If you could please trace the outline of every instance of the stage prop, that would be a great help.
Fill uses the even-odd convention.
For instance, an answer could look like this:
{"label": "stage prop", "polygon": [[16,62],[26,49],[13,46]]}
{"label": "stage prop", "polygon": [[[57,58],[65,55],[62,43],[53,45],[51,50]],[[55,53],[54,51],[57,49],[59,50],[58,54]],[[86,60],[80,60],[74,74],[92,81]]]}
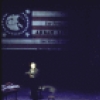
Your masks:
{"label": "stage prop", "polygon": [[6,100],[7,100],[7,96],[13,93],[15,93],[15,99],[17,100],[17,93],[20,88],[20,86],[18,85],[16,85],[10,82],[5,83],[7,84],[1,85],[1,91],[3,95],[2,96],[3,99],[6,95]]}

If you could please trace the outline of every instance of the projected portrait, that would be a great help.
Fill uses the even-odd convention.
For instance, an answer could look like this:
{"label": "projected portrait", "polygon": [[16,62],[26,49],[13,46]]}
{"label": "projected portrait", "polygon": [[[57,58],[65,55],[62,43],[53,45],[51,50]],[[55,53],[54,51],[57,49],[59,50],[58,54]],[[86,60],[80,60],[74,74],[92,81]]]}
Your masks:
{"label": "projected portrait", "polygon": [[2,29],[3,27],[4,33],[2,35],[5,33],[7,35],[15,36],[14,35],[16,36],[24,33],[25,33],[29,27],[29,19],[27,15],[28,14],[22,13],[18,14],[5,14],[2,19],[2,24],[1,22],[2,26]]}
{"label": "projected portrait", "polygon": [[19,15],[9,15],[11,16],[7,17],[6,24],[7,28],[8,28],[13,31],[19,31],[22,27],[23,29],[23,27],[25,23],[20,23],[23,22],[24,22],[24,19],[23,21]]}

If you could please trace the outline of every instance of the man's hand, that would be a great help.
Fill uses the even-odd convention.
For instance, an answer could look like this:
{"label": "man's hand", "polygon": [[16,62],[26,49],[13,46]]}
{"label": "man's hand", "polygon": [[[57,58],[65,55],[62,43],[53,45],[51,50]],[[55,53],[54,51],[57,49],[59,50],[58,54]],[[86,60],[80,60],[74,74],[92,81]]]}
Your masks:
{"label": "man's hand", "polygon": [[34,75],[30,75],[30,78],[34,78]]}

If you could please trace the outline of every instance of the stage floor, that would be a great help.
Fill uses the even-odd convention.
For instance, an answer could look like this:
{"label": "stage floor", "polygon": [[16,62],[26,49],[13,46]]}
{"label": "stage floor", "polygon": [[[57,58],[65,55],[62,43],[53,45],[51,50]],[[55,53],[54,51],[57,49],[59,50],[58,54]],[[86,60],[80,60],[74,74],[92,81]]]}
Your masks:
{"label": "stage floor", "polygon": [[[60,90],[58,90],[54,93],[50,93],[50,92],[46,90],[47,91],[42,91],[42,94],[43,98],[38,100],[48,100],[48,96],[52,95],[55,96],[55,100],[100,100],[100,93],[92,94],[89,93],[85,94],[87,93],[82,93],[70,91],[66,90],[67,91],[62,90],[64,91]],[[18,91],[17,96],[17,100],[31,100],[30,95],[30,89],[28,88],[22,88]],[[7,100],[15,100],[15,94],[11,94],[7,96]],[[6,98],[5,96],[3,100],[6,100]]]}

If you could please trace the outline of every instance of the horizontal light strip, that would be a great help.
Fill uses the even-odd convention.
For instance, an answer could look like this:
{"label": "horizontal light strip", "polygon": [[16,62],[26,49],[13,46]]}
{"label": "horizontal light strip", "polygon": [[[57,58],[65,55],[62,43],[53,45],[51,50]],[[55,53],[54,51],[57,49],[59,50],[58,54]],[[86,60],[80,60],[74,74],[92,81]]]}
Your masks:
{"label": "horizontal light strip", "polygon": [[[2,40],[2,44],[62,44],[66,43],[66,40],[62,39],[50,39],[46,38],[48,39],[42,39],[44,38],[40,39],[42,38],[38,39],[4,39]],[[67,41],[68,41],[68,40],[67,39]]]}
{"label": "horizontal light strip", "polygon": [[[41,32],[44,32],[44,31],[47,32],[47,34],[52,34],[50,32],[53,31],[53,33],[54,35],[57,35],[61,33],[61,34],[64,34],[64,32],[67,32],[67,31],[63,31],[63,30],[35,30],[34,28],[31,32],[32,32],[31,34],[33,34],[33,35],[37,35],[37,31],[39,32],[41,31]],[[44,33],[41,33],[41,34],[44,34]],[[68,34],[66,33],[66,34]],[[49,33],[48,33],[49,32]],[[58,32],[59,32],[59,33]]]}
{"label": "horizontal light strip", "polygon": [[32,17],[64,17],[68,15],[64,12],[58,11],[32,11]]}
{"label": "horizontal light strip", "polygon": [[2,48],[2,50],[64,50],[61,48]]}
{"label": "horizontal light strip", "polygon": [[68,17],[32,17],[32,20],[37,21],[68,21]]}
{"label": "horizontal light strip", "polygon": [[26,49],[31,50],[37,50],[37,48],[1,48],[4,50],[28,50]]}
{"label": "horizontal light strip", "polygon": [[32,21],[32,25],[35,26],[61,26],[67,24],[67,21]]}
{"label": "horizontal light strip", "polygon": [[34,29],[37,30],[35,29],[40,30],[64,30],[68,28],[68,25],[58,26],[54,26],[50,25],[52,26],[32,26],[33,31]]}

